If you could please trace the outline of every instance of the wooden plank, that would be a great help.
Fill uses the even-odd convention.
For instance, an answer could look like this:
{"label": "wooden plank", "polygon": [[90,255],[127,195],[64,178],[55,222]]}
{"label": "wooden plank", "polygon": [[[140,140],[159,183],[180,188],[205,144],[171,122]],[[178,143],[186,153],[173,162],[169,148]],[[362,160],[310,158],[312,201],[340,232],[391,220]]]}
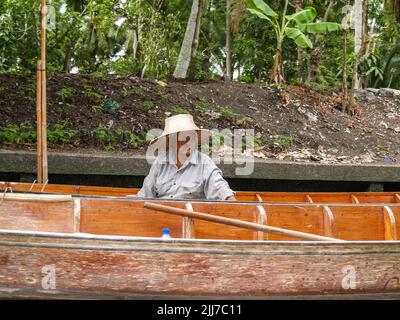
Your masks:
{"label": "wooden plank", "polygon": [[395,198],[395,202],[400,203],[400,195],[399,194],[395,194],[394,196]]}
{"label": "wooden plank", "polygon": [[346,240],[357,241],[380,240],[384,240],[385,238],[383,217],[382,216],[382,206],[339,206],[329,205],[334,217],[335,229],[335,237]]}
{"label": "wooden plank", "polygon": [[384,218],[385,238],[385,240],[397,240],[397,236],[396,221],[395,217],[390,207],[386,206],[383,207]]}
{"label": "wooden plank", "polygon": [[328,206],[323,206],[324,222],[324,232],[325,236],[331,237],[335,237],[334,234],[334,218],[333,214],[331,210]]}
{"label": "wooden plank", "polygon": [[[188,217],[184,217],[183,220],[183,224],[182,237],[185,238],[190,239],[194,239],[195,237],[195,220],[192,218]],[[186,209],[192,211],[193,211],[193,208],[191,203],[186,203],[185,206]]]}
{"label": "wooden plank", "polygon": [[63,202],[42,202],[20,201],[4,201],[0,206],[0,229],[37,231],[56,232],[62,232],[69,233],[74,232],[74,214],[73,201]]}
{"label": "wooden plank", "polygon": [[243,221],[237,219],[233,219],[221,217],[196,211],[197,212],[192,212],[188,210],[173,207],[166,205],[162,205],[157,203],[145,202],[144,207],[148,209],[156,210],[162,212],[166,212],[175,215],[192,217],[196,219],[208,221],[221,224],[226,225],[252,230],[261,231],[268,233],[286,236],[297,239],[307,240],[322,241],[329,241],[342,242],[342,239],[336,239],[298,231],[268,226],[264,226],[259,224]]}
{"label": "wooden plank", "polygon": [[[106,235],[136,236],[143,237],[161,237],[163,228],[170,228],[171,238],[182,238],[182,218],[165,214],[161,214],[157,212],[149,210],[143,208],[143,201],[115,200],[81,199],[81,233],[88,233]],[[169,203],[168,204],[182,208],[184,203],[175,202]]]}
{"label": "wooden plank", "polygon": [[311,196],[307,194],[305,195],[306,199],[306,202],[313,203],[314,202],[311,197]]}
{"label": "wooden plank", "polygon": [[[400,196],[394,192],[356,192],[350,193],[344,192],[330,193],[320,192],[316,193],[288,192],[247,192],[238,191],[236,197],[239,201],[272,202],[302,203],[310,201],[306,199],[306,193],[314,203],[357,203],[357,199],[359,203],[395,203]],[[50,184],[45,187],[45,191],[51,193],[90,195],[107,196],[114,196],[118,197],[122,196],[133,195],[138,192],[138,188],[117,188],[90,186],[56,185]],[[12,187],[14,191],[29,191],[32,186],[32,183],[12,183]],[[31,191],[37,192],[41,192],[43,188],[44,184],[36,184]],[[6,183],[2,183],[0,187],[2,189],[6,188]]]}
{"label": "wooden plank", "polygon": [[[256,297],[339,294],[348,295],[374,293],[400,293],[400,287],[397,281],[400,270],[399,243],[364,243],[352,244],[302,243],[282,244],[278,243],[207,241],[171,241],[134,239],[130,240],[75,237],[70,238],[23,235],[7,235],[0,233],[0,287],[11,296],[15,289],[22,289],[54,298],[63,293],[102,294],[121,299],[145,294],[149,298],[160,295],[167,297],[180,295],[186,297]],[[57,290],[46,290],[42,288],[43,266],[55,264]],[[343,286],[346,274],[344,267],[350,265],[356,268],[356,285],[351,289]]]}
{"label": "wooden plank", "polygon": [[[198,203],[194,204],[195,210],[200,212],[209,213],[218,216],[242,220],[243,221],[254,222],[258,214],[256,206],[252,204],[245,204],[229,202],[221,202],[219,203]],[[211,222],[198,220],[195,222],[196,238],[199,239],[215,239],[246,240],[255,240],[255,232],[250,230],[243,229],[230,226],[216,224]]]}
{"label": "wooden plank", "polygon": [[[325,230],[324,229],[323,212],[321,206],[307,205],[286,205],[264,204],[263,206],[268,214],[268,225],[288,229],[309,233],[321,235],[324,235]],[[280,241],[292,241],[293,239],[286,237],[274,235],[269,235],[269,240]]]}

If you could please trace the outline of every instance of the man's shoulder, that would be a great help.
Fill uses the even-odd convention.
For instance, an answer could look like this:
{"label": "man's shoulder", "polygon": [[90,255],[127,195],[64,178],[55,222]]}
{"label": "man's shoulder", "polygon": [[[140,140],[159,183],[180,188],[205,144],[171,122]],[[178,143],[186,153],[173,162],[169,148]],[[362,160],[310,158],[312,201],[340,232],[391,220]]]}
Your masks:
{"label": "man's shoulder", "polygon": [[211,169],[217,168],[217,167],[214,161],[206,154],[200,151],[198,151],[198,163],[202,165]]}

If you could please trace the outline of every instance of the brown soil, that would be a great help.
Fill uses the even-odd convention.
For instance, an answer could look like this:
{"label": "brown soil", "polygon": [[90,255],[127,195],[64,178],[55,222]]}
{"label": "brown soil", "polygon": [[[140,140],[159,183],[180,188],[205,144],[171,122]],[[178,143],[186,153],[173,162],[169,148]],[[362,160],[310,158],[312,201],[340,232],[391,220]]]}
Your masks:
{"label": "brown soil", "polygon": [[[359,101],[359,115],[349,116],[339,110],[340,99],[334,95],[324,94],[305,87],[295,86],[288,86],[281,89],[254,84],[228,83],[220,81],[187,82],[175,81],[161,82],[118,76],[97,77],[82,75],[50,74],[48,80],[48,122],[50,130],[59,122],[79,131],[68,144],[60,145],[49,145],[50,150],[89,151],[104,150],[105,142],[96,138],[95,131],[101,125],[111,130],[120,129],[130,130],[143,138],[147,131],[153,128],[163,128],[163,120],[178,107],[185,109],[195,117],[195,122],[200,126],[207,128],[238,128],[245,127],[254,128],[263,143],[264,147],[259,155],[263,157],[289,160],[340,161],[351,158],[353,162],[400,162],[400,96],[380,95],[372,102]],[[35,90],[35,77],[10,74],[0,74],[0,130],[8,125],[26,123],[34,128],[36,123]],[[293,141],[288,150],[278,152],[273,146],[273,135],[291,136]],[[147,144],[135,149],[131,144],[121,141],[115,143],[113,152],[144,152]],[[116,114],[109,114],[101,110],[106,99],[113,99],[121,105]],[[2,142],[0,148],[35,149],[35,143],[13,144]],[[226,116],[214,117],[221,107],[227,107],[241,116],[232,117]],[[62,88],[72,90],[73,94],[61,99]],[[198,109],[199,104],[206,106],[207,115],[201,116]],[[248,121],[242,121],[243,116],[249,117]]]}

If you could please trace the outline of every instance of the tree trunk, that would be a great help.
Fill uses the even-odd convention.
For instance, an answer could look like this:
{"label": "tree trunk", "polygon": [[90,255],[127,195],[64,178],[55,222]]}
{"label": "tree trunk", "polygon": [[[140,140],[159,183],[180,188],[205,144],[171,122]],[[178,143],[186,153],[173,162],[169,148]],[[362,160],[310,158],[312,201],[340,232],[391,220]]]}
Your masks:
{"label": "tree trunk", "polygon": [[[322,36],[317,35],[315,43],[314,48],[311,53],[310,56],[308,64],[308,73],[306,81],[307,82],[305,83],[316,82],[319,74],[319,68],[321,59],[323,55],[324,51],[322,44],[323,39]],[[334,1],[330,1],[323,18],[323,22],[327,22],[328,18],[333,6],[335,3]]]}
{"label": "tree trunk", "polygon": [[343,88],[342,111],[344,111],[346,102],[348,99],[348,81],[347,76],[348,78],[347,71],[347,67],[348,47],[348,30],[346,27],[344,30],[344,41],[343,60]]}
{"label": "tree trunk", "polygon": [[271,83],[280,84],[282,84],[284,81],[282,63],[282,47],[281,43],[278,43],[276,52],[275,54],[273,66],[271,71],[271,75],[270,79]]}
{"label": "tree trunk", "polygon": [[[355,52],[355,56],[357,56],[361,48],[363,39],[365,35],[364,21],[363,16],[364,18],[364,2],[368,1],[366,0],[355,0],[354,7],[354,18],[355,36],[354,40],[355,46],[354,48]],[[355,89],[359,89],[360,87],[360,80],[358,76],[358,70],[353,70],[355,77]]]}
{"label": "tree trunk", "polygon": [[66,73],[70,73],[71,67],[71,62],[73,50],[73,44],[71,39],[70,42],[67,48],[67,49],[64,61],[63,68],[63,72]]}
{"label": "tree trunk", "polygon": [[187,74],[190,64],[192,56],[193,49],[197,26],[200,30],[201,17],[199,17],[200,8],[202,4],[203,0],[193,0],[191,11],[188,22],[184,38],[182,44],[178,59],[175,70],[173,76],[176,78],[186,78]]}
{"label": "tree trunk", "polygon": [[[354,64],[351,90],[348,99],[347,108],[347,112],[352,115],[353,111],[352,108],[354,100],[354,96],[355,90],[360,88],[360,80],[358,76],[358,69],[361,59],[365,54],[368,47],[369,40],[367,39],[366,32],[362,31],[361,43],[358,48]],[[360,24],[363,29],[366,24],[365,19],[367,19],[366,14],[362,14],[361,22],[355,20],[355,25]],[[367,0],[363,0],[362,5],[361,12],[367,12],[368,1]],[[360,0],[355,0],[358,1]]]}
{"label": "tree trunk", "polygon": [[231,81],[232,79],[232,61],[231,40],[231,14],[232,0],[226,0],[226,64],[225,77],[225,81]]}
{"label": "tree trunk", "polygon": [[195,34],[192,47],[192,55],[191,53],[192,60],[196,55],[199,44],[199,41],[201,25],[201,19],[203,11],[203,0],[200,0],[199,2],[199,6],[197,14],[196,21]]}
{"label": "tree trunk", "polygon": [[[297,58],[296,62],[297,70],[297,78],[301,80],[302,82],[303,78],[303,55],[304,51],[302,47],[297,46]],[[302,0],[295,0],[295,4],[296,12],[298,12],[302,10],[303,9]]]}

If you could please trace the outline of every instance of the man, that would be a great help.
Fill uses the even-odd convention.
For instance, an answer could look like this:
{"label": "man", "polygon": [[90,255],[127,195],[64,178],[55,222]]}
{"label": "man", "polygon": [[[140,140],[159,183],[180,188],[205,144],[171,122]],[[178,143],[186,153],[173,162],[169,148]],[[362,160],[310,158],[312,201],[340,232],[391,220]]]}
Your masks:
{"label": "man", "polygon": [[153,164],[147,177],[145,178],[143,186],[137,195],[138,197],[149,198],[192,199],[227,200],[235,200],[235,192],[231,190],[228,184],[222,176],[222,172],[208,156],[198,150],[199,145],[208,141],[212,133],[208,130],[200,129],[194,124],[193,117],[187,114],[180,114],[166,119],[163,133],[157,138],[153,140],[150,144],[158,149],[159,153],[157,158]]}

